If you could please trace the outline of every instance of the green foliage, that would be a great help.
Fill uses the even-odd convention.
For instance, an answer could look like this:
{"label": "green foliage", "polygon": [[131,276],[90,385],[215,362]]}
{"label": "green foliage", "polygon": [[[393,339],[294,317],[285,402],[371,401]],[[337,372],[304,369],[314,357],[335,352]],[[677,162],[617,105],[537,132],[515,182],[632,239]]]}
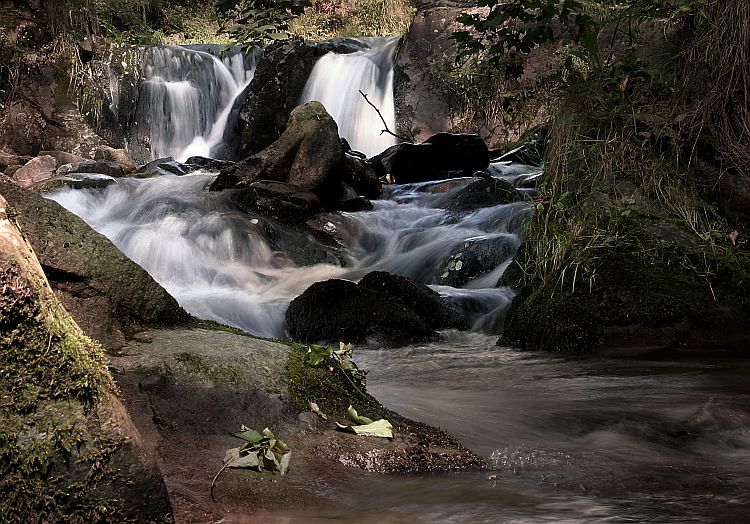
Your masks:
{"label": "green foliage", "polygon": [[311,4],[310,0],[241,0],[228,11],[232,21],[222,27],[222,31],[227,34],[238,44],[249,46],[263,46],[274,41],[291,39],[292,35],[289,30],[289,23],[302,14]]}
{"label": "green foliage", "polygon": [[599,49],[598,34],[603,27],[613,25],[616,31],[629,35],[631,44],[643,21],[673,19],[695,15],[708,4],[709,0],[477,0],[477,7],[490,9],[488,13],[465,13],[457,19],[468,29],[455,32],[452,37],[458,44],[457,60],[482,57],[497,65],[508,64],[517,66],[509,72],[520,75],[518,54],[525,54],[537,47],[555,40],[566,38],[572,42],[565,69],[573,69],[575,59],[582,60],[591,68],[600,68],[605,65]]}

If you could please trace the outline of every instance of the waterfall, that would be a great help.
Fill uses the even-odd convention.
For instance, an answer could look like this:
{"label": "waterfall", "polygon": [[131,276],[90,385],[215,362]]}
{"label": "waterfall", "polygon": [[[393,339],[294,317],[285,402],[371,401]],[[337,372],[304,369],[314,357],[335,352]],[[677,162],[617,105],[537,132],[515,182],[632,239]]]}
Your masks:
{"label": "waterfall", "polygon": [[376,111],[367,102],[359,92],[361,90],[381,113],[389,131],[395,132],[395,114],[393,94],[393,57],[399,37],[360,39],[368,47],[358,52],[346,54],[328,53],[318,60],[308,80],[300,102],[316,100],[322,103],[337,123],[340,136],[346,138],[352,148],[372,157],[397,142],[392,135],[382,132],[384,126]]}
{"label": "waterfall", "polygon": [[135,127],[144,126],[141,132],[147,134],[151,159],[171,156],[181,162],[193,155],[221,157],[219,153],[224,131],[235,99],[251,81],[255,70],[256,54],[246,57],[239,48],[216,56],[210,46],[191,48],[172,46],[153,46],[145,49],[142,60],[142,79],[139,91]]}

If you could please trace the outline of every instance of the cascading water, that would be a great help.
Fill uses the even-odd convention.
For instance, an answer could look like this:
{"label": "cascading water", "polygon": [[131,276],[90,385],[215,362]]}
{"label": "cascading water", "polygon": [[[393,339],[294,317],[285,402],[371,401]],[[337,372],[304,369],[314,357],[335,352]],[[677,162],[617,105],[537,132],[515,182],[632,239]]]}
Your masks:
{"label": "cascading water", "polygon": [[[476,329],[494,332],[501,326],[503,314],[512,296],[510,289],[494,287],[508,260],[499,260],[496,268],[458,288],[437,284],[454,247],[479,239],[498,239],[509,244],[507,255],[511,256],[518,244],[519,229],[529,212],[528,206],[520,203],[484,208],[456,219],[438,205],[448,194],[433,193],[435,183],[393,187],[388,200],[375,201],[375,211],[345,215],[348,220],[339,225],[341,235],[352,239],[347,268],[327,262],[301,268],[286,254],[275,249],[268,237],[268,220],[237,211],[225,194],[204,191],[216,174],[197,173],[183,177],[165,176],[149,179],[123,179],[103,190],[95,189],[84,190],[60,189],[47,195],[79,216],[110,239],[128,256],[142,266],[190,312],[199,317],[220,321],[262,336],[281,337],[285,335],[284,314],[289,302],[316,281],[334,278],[357,280],[370,271],[382,270],[411,277],[433,287],[466,315]],[[272,226],[276,236],[284,228]],[[289,242],[310,242],[297,237]]]}
{"label": "cascading water", "polygon": [[322,103],[337,123],[339,128],[339,134],[349,142],[352,148],[371,156],[381,152],[388,147],[396,143],[396,139],[391,135],[382,132],[384,126],[376,111],[367,102],[359,91],[365,93],[370,101],[380,112],[389,130],[395,132],[395,114],[393,94],[393,57],[399,37],[359,39],[369,47],[361,51],[346,54],[328,53],[318,60],[308,80],[300,102],[316,100]]}
{"label": "cascading water", "polygon": [[142,125],[145,119],[150,145],[150,159],[172,156],[179,161],[184,161],[191,156],[221,157],[219,149],[234,100],[250,82],[254,74],[256,54],[246,57],[240,48],[217,56],[208,52],[209,48],[199,49],[171,46],[154,46],[145,49],[142,59],[143,80],[140,85],[137,118],[137,125]]}

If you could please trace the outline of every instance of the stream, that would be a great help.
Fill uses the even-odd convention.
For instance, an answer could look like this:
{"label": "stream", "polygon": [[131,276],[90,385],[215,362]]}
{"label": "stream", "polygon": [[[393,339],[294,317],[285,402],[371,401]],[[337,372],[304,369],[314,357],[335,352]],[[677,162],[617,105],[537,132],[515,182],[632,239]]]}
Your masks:
{"label": "stream", "polygon": [[[205,190],[217,173],[199,171],[190,175],[119,179],[104,189],[58,189],[46,195],[78,215],[149,272],[189,313],[239,327],[262,337],[286,336],[284,313],[289,302],[316,281],[339,277],[356,281],[370,271],[381,270],[408,276],[433,288],[470,320],[469,332],[444,332],[441,342],[397,348],[355,347],[354,359],[368,372],[368,390],[386,406],[407,416],[447,430],[469,448],[490,460],[492,471],[409,476],[384,476],[353,471],[348,479],[319,478],[314,489],[337,502],[333,507],[304,514],[228,517],[225,522],[511,522],[745,522],[750,509],[750,360],[722,354],[660,353],[625,359],[565,356],[522,352],[496,344],[513,291],[496,285],[520,244],[524,224],[531,212],[526,203],[493,206],[458,215],[447,212],[443,204],[470,180],[439,181],[386,188],[372,212],[342,213],[336,223],[325,224],[345,240],[344,265],[322,259],[313,265],[300,265],[267,234],[284,228],[262,217],[238,211],[226,195]],[[252,78],[254,67],[231,57],[222,62],[206,52],[168,48],[150,50],[144,100],[170,114],[155,114],[152,156],[171,154],[178,158],[221,151],[221,138],[234,98]],[[326,98],[328,107],[357,96],[329,96],[345,89],[363,89],[392,112],[392,56],[397,40],[386,39],[359,53],[321,59],[306,89],[305,99]],[[360,104],[357,108],[329,107],[352,146],[372,154],[392,143],[359,131],[381,129],[376,117]],[[490,244],[501,255],[479,276],[445,284],[457,246],[469,249],[473,243]],[[510,181],[539,175],[539,168],[497,161],[489,167],[490,175]],[[187,114],[204,104],[199,100],[209,84],[219,95],[207,114]],[[287,240],[310,252],[323,250],[309,238],[291,237]],[[350,65],[363,73],[363,83],[351,83]],[[191,72],[198,66],[207,68],[203,75]]]}

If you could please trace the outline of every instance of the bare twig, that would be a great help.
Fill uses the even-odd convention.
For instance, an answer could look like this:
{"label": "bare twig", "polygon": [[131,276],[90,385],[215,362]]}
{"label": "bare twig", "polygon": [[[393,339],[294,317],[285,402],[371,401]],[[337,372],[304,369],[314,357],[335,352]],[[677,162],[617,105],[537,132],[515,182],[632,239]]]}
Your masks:
{"label": "bare twig", "polygon": [[369,100],[367,95],[362,90],[358,90],[365,100],[377,113],[385,128],[386,129],[381,130],[380,134],[386,133],[391,135],[396,138],[409,142],[414,142],[414,135],[410,138],[403,135],[400,135],[393,132],[388,128],[388,125],[379,109]]}

